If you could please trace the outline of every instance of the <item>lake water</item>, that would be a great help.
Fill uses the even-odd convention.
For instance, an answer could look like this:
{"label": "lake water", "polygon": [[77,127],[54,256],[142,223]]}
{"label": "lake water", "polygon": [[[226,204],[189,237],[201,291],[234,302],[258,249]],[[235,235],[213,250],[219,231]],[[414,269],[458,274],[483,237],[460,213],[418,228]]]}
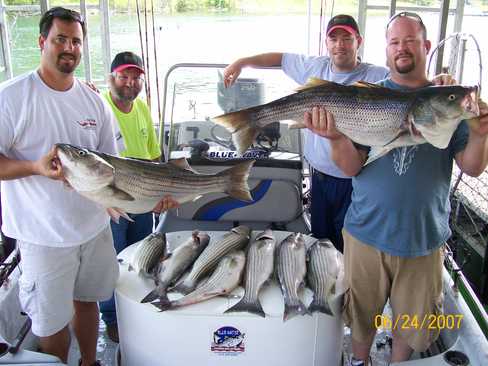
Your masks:
{"label": "lake water", "polygon": [[[228,63],[239,57],[265,52],[275,51],[304,53],[308,51],[307,38],[307,15],[248,16],[224,15],[207,15],[205,16],[156,16],[156,45],[160,81],[170,65],[180,62],[195,62]],[[11,16],[9,17],[12,42],[12,54],[14,74],[18,75],[37,67],[39,60],[39,50],[37,45],[39,16]],[[140,53],[139,37],[136,14],[112,14],[110,18],[111,26],[111,42],[112,56],[123,50],[129,50]],[[363,60],[384,66],[385,60],[384,26],[387,18],[386,11],[383,15],[368,16],[366,27]],[[101,53],[100,20],[98,14],[93,14],[88,17],[90,51],[94,78],[100,80],[104,78]],[[488,57],[488,37],[482,37],[478,30],[485,28],[487,17],[477,16],[465,16],[462,31],[476,35],[484,57]],[[465,76],[463,81],[469,84],[478,82],[479,74],[478,57],[474,50],[474,44],[469,42],[466,57]],[[430,39],[436,40],[438,31],[438,14],[426,13],[422,15],[427,26]],[[315,15],[312,19],[310,49],[311,54],[318,54],[319,17]],[[452,31],[454,19],[451,15],[448,25],[448,33]],[[83,67],[80,67],[77,74],[83,76]],[[487,73],[484,74],[483,86],[487,81]]]}

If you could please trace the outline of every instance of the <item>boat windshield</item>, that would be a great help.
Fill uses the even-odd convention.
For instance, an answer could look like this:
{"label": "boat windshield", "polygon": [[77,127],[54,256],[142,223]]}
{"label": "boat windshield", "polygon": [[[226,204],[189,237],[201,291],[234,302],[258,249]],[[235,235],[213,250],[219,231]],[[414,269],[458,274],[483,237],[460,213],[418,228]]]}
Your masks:
{"label": "boat windshield", "polygon": [[[168,147],[168,159],[203,157],[219,160],[230,159],[239,157],[232,139],[231,133],[221,126],[212,122],[212,118],[223,114],[266,103],[292,93],[297,85],[283,74],[280,69],[244,69],[237,82],[229,88],[225,88],[222,80],[223,66],[199,65],[184,64],[180,66],[176,65],[167,75],[166,90],[164,105],[164,119],[169,129],[165,134],[165,143]],[[274,160],[300,160],[302,145],[300,130],[288,128],[290,121],[277,121],[264,127],[252,146],[243,154],[243,158]]]}

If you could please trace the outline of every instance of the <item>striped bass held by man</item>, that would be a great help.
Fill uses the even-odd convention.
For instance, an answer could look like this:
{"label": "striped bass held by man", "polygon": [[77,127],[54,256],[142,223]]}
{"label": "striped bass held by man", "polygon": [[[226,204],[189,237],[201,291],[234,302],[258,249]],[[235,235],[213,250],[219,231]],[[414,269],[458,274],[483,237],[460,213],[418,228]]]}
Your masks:
{"label": "striped bass held by man", "polygon": [[461,120],[475,117],[480,113],[477,101],[477,87],[449,86],[430,86],[410,91],[394,90],[365,82],[359,82],[352,85],[344,85],[311,77],[307,84],[299,88],[297,92],[268,103],[214,117],[212,121],[225,127],[230,132],[237,150],[240,154],[244,153],[255,140],[264,127],[273,122],[291,120],[290,128],[303,128],[304,114],[316,106],[322,106],[333,114],[337,129],[358,144],[382,148],[370,152],[370,161],[383,155],[394,147],[413,145],[428,142],[438,148],[445,148]]}
{"label": "striped bass held by man", "polygon": [[212,193],[226,193],[234,198],[245,201],[252,201],[247,180],[254,160],[245,161],[215,174],[202,174],[195,171],[190,167],[185,159],[174,160],[167,163],[158,163],[118,157],[66,144],[56,144],[58,157],[62,164],[64,175],[71,186],[79,193],[89,199],[96,202],[109,209],[109,214],[116,220],[121,216],[130,219],[126,213],[142,213],[151,211],[164,196],[169,195],[180,204],[196,199],[205,194]]}

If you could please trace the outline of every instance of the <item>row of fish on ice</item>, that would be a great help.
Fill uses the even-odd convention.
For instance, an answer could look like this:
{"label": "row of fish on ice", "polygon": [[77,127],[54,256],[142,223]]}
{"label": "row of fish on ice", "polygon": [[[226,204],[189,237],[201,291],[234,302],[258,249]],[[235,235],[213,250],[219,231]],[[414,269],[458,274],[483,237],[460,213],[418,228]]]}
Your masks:
{"label": "row of fish on ice", "polygon": [[[287,320],[299,314],[303,315],[318,311],[330,315],[337,315],[341,309],[343,268],[342,256],[328,240],[317,240],[307,247],[304,235],[300,233],[292,233],[278,244],[272,231],[268,229],[258,235],[250,243],[251,231],[247,226],[239,226],[232,229],[218,240],[211,240],[208,234],[195,230],[187,240],[170,252],[166,252],[167,245],[164,234],[154,233],[137,243],[129,263],[129,270],[135,270],[138,275],[154,277],[156,288],[140,302],[150,302],[162,311],[178,308],[207,300],[216,296],[229,294],[238,287],[243,279],[244,294],[240,301],[224,312],[248,312],[265,317],[265,313],[259,300],[259,294],[264,285],[268,284],[276,275],[283,294],[285,308],[283,318]],[[314,294],[313,299],[308,307],[301,301],[300,292],[306,282]],[[180,292],[183,296],[171,301],[167,295],[168,291]]]}

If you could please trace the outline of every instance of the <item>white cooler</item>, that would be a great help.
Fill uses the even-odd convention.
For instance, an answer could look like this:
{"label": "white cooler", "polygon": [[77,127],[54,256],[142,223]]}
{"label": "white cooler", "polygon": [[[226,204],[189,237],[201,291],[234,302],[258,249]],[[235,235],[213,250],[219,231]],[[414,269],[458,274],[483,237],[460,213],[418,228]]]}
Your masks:
{"label": "white cooler", "polygon": [[[335,366],[341,363],[344,325],[340,318],[328,316],[321,313],[315,313],[311,316],[297,316],[283,323],[284,303],[280,288],[275,280],[260,292],[261,303],[266,315],[266,319],[250,313],[222,313],[237,302],[238,298],[217,297],[203,302],[178,309],[161,312],[151,304],[139,303],[155,286],[153,280],[144,278],[128,270],[128,259],[134,249],[134,245],[124,250],[119,256],[123,261],[120,266],[120,278],[115,291],[120,342],[121,366],[159,365],[164,366],[195,365],[284,366]],[[190,236],[190,230],[167,234],[170,247],[174,248]],[[311,302],[313,294],[308,288],[301,293],[303,301],[307,305]],[[278,243],[291,233],[275,231],[274,233]],[[226,232],[208,232],[212,241],[219,239]],[[233,294],[242,295],[244,290],[240,286]],[[182,295],[169,293],[170,299],[176,299]],[[307,244],[314,240],[307,236]],[[253,231],[253,238],[258,233]]]}

